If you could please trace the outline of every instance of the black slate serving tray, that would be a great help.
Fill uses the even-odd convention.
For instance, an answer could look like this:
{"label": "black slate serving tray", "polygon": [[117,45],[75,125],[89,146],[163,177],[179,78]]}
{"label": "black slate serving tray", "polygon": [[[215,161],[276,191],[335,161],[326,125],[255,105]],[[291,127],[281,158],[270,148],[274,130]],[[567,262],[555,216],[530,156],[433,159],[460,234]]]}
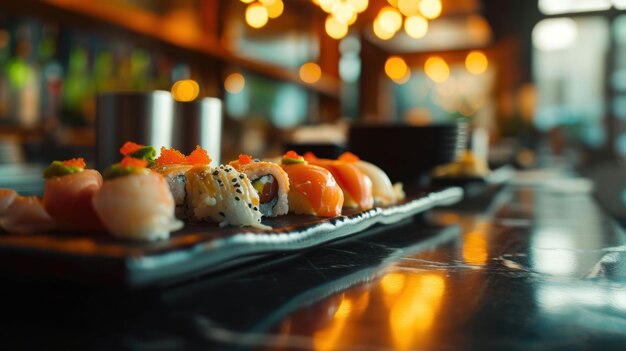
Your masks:
{"label": "black slate serving tray", "polygon": [[12,275],[59,279],[131,288],[136,288],[169,284],[230,266],[262,255],[303,250],[358,233],[375,225],[384,225],[397,222],[437,206],[449,205],[460,201],[464,191],[456,186],[430,192],[414,192],[407,194],[407,200],[393,206],[375,208],[364,212],[353,211],[334,218],[323,218],[301,215],[288,215],[264,220],[264,224],[272,226],[272,230],[233,227],[221,228],[215,225],[188,223],[182,230],[175,232],[169,240],[148,243],[120,240],[103,233],[48,233],[32,235],[20,235],[0,234],[0,272]]}

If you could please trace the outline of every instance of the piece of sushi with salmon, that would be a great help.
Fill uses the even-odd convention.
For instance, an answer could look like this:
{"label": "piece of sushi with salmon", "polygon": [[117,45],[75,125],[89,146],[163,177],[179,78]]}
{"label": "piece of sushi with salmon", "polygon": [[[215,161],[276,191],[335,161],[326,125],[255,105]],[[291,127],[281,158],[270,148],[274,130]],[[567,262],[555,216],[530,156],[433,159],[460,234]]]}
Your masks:
{"label": "piece of sushi with salmon", "polygon": [[374,199],[372,191],[372,180],[366,174],[353,164],[341,161],[328,159],[322,159],[318,158],[312,153],[309,152],[304,155],[304,159],[311,164],[317,166],[327,169],[333,176],[343,191],[344,199],[344,207],[349,208],[356,208],[363,211],[373,208],[374,204]]}
{"label": "piece of sushi with salmon", "polygon": [[215,222],[222,226],[248,226],[263,229],[269,229],[270,227],[262,224],[262,217],[259,196],[246,174],[238,171],[230,165],[210,166],[211,160],[204,149],[198,146],[192,153],[187,156],[172,148],[168,149],[162,148],[159,156],[153,169],[163,175],[173,194],[177,207],[177,217],[196,222]]}
{"label": "piece of sushi with salmon", "polygon": [[340,216],[342,208],[344,204],[344,196],[342,191],[332,174],[327,169],[309,164],[304,158],[293,151],[289,151],[281,158],[281,166],[288,176],[290,184],[290,190],[288,194],[289,208],[289,212],[299,214],[306,214],[324,217],[331,217]]}
{"label": "piece of sushi with salmon", "polygon": [[174,216],[175,204],[165,179],[159,174],[147,168],[148,161],[125,156],[120,163],[112,165],[104,173],[104,182],[102,188],[92,199],[94,209],[104,225],[110,233],[117,237],[137,240],[150,241],[169,238],[170,232],[174,231],[183,227],[183,223]]}
{"label": "piece of sushi with salmon", "polygon": [[35,233],[47,231],[53,229],[56,225],[54,219],[48,214],[39,198],[35,196],[21,196],[11,189],[0,189],[0,228],[10,233],[21,234]]}
{"label": "piece of sushi with salmon", "polygon": [[387,206],[395,204],[404,199],[405,195],[402,183],[392,184],[387,174],[379,167],[369,162],[362,160],[357,156],[350,152],[345,152],[337,159],[340,161],[352,164],[368,176],[372,182],[372,191],[374,199],[374,204],[378,206]]}
{"label": "piece of sushi with salmon", "polygon": [[289,191],[289,178],[286,172],[276,163],[262,161],[253,159],[250,155],[241,154],[237,160],[230,162],[230,165],[240,172],[246,175],[259,196],[259,208],[264,217],[272,217],[287,214],[289,209],[288,195]]}
{"label": "piece of sushi with salmon", "polygon": [[82,157],[64,161],[53,161],[44,171],[45,184],[42,202],[45,209],[54,219],[59,230],[103,230],[104,228],[92,205],[92,197],[102,188],[103,178],[98,171],[91,169],[85,169],[86,165]]}

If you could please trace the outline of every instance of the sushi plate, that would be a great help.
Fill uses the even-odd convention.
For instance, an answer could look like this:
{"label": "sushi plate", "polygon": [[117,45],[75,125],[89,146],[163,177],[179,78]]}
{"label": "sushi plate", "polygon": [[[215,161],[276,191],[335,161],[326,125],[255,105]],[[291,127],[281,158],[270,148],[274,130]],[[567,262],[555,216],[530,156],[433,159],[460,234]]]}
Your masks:
{"label": "sushi plate", "polygon": [[264,224],[271,225],[272,230],[232,227],[221,228],[215,225],[189,223],[181,230],[174,233],[168,240],[147,243],[120,240],[103,233],[49,233],[30,235],[20,235],[0,234],[0,271],[10,276],[59,279],[112,286],[136,288],[165,285],[224,268],[264,255],[304,250],[359,233],[375,225],[387,225],[400,221],[437,206],[449,205],[461,201],[464,191],[457,186],[428,192],[418,191],[408,193],[405,201],[392,206],[375,208],[365,211],[350,211],[339,217],[328,218],[300,215],[288,215],[264,220]]}

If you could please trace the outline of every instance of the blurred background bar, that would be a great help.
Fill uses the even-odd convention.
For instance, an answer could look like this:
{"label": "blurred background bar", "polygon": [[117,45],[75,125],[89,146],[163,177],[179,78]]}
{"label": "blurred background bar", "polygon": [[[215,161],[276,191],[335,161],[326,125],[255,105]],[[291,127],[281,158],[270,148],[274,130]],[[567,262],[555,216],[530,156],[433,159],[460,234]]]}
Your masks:
{"label": "blurred background bar", "polygon": [[222,101],[221,145],[213,159],[227,161],[244,152],[260,158],[277,156],[288,146],[308,145],[323,150],[345,150],[351,125],[386,124],[424,126],[462,122],[468,124],[468,135],[480,136],[480,142],[471,148],[484,156],[487,152],[490,165],[513,164],[519,167],[566,164],[613,185],[607,195],[625,218],[626,182],[610,165],[621,164],[626,153],[626,1],[622,0],[205,0],[152,1],[138,0],[32,0],[0,2],[0,165],[44,165],[52,160],[84,155],[91,164],[96,158],[96,95],[113,91],[167,91],[174,100],[185,103],[212,97]]}

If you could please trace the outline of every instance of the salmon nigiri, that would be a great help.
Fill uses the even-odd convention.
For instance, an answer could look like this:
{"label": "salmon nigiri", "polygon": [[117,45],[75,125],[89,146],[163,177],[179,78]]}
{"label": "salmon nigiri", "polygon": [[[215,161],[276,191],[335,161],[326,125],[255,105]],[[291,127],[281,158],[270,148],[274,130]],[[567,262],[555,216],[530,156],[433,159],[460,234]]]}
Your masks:
{"label": "salmon nigiri", "polygon": [[371,179],[373,185],[372,189],[374,198],[374,204],[379,205],[386,206],[394,204],[404,199],[405,195],[401,183],[392,184],[387,174],[379,167],[371,163],[362,160],[357,156],[350,152],[345,152],[337,159],[340,161],[349,163],[354,165]]}
{"label": "salmon nigiri", "polygon": [[357,208],[361,210],[367,210],[373,208],[374,200],[372,190],[372,181],[367,175],[354,165],[346,162],[327,159],[319,159],[313,154],[309,152],[303,156],[306,161],[313,165],[322,167],[330,171],[343,191],[344,199],[344,207],[351,208]]}
{"label": "salmon nigiri", "polygon": [[344,200],[343,192],[329,171],[323,168],[308,164],[303,157],[292,151],[288,151],[282,158],[281,165],[289,177],[290,189],[288,194],[289,208],[289,212],[301,214],[310,214],[325,217],[333,217],[341,215],[341,210],[343,206]]}
{"label": "salmon nigiri", "polygon": [[103,229],[101,222],[95,212],[91,201],[95,193],[99,191],[103,183],[103,179],[99,172],[95,170],[85,169],[85,161],[81,158],[64,161],[53,161],[49,167],[44,170],[45,185],[43,199],[43,205],[45,209],[55,220],[59,229],[72,230],[96,230]]}

